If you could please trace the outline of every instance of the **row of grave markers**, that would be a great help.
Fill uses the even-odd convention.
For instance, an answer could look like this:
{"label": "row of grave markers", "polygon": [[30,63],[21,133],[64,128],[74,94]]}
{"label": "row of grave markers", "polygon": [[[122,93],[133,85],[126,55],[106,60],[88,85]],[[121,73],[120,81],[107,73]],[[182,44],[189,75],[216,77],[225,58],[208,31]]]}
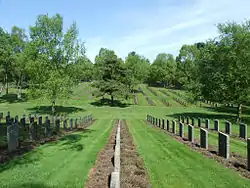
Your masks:
{"label": "row of grave markers", "polygon": [[[230,136],[222,132],[218,131],[218,155],[223,157],[227,159],[230,157]],[[170,120],[167,119],[167,120],[154,117],[150,115],[147,115],[146,120],[151,124],[167,131],[170,132]],[[208,149],[208,130],[204,129],[205,128],[200,128],[200,147],[206,149]],[[188,141],[193,142],[194,142],[194,126],[188,123]],[[248,165],[247,167],[249,171],[250,169],[250,138],[248,138],[247,141],[247,159]],[[184,137],[184,126],[185,126],[183,122],[179,121],[179,131],[178,135],[181,137]],[[177,133],[176,125],[177,127],[177,122],[176,120],[172,120],[172,133],[177,135],[176,131]]]}
{"label": "row of grave markers", "polygon": [[[215,131],[219,132],[220,130],[220,121],[217,119],[215,119],[213,125],[215,126],[212,128],[210,123],[210,119],[206,118],[208,119],[205,119],[205,128],[208,130],[213,129]],[[240,123],[239,126],[239,137],[245,139],[246,141],[247,137],[247,125],[243,123]],[[179,118],[179,122],[186,123],[187,125],[190,124],[193,126],[195,126],[195,118],[192,118],[180,116]],[[232,133],[232,126],[231,122],[227,121],[225,121],[225,133],[229,135],[233,134]],[[201,118],[197,118],[198,122],[198,127],[202,127],[202,120]]]}
{"label": "row of grave markers", "polygon": [[19,116],[15,116],[15,118],[11,118],[9,113],[7,113],[6,119],[7,131],[7,135],[8,151],[12,152],[16,150],[19,146],[20,133],[21,128],[22,129],[27,131],[29,136],[28,136],[30,140],[34,141],[39,140],[38,135],[40,129],[44,138],[48,138],[52,136],[53,130],[55,130],[55,134],[58,134],[60,131],[61,120],[63,123],[63,128],[66,132],[66,130],[71,130],[76,129],[79,127],[77,126],[82,126],[92,121],[93,119],[92,115],[89,115],[82,118],[74,118],[76,119],[70,118],[69,121],[69,128],[68,125],[68,119],[65,115],[64,118],[58,116],[55,118],[51,117],[51,120],[47,115],[43,124],[43,118],[42,116],[36,117],[29,116],[29,122],[26,122],[26,117],[27,116],[23,115],[19,122],[18,117]]}

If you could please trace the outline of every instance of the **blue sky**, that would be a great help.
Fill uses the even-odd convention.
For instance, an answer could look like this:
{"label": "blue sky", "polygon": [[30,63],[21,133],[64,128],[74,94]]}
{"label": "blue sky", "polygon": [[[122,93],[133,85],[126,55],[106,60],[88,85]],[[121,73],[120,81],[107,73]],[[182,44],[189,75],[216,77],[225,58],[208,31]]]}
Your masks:
{"label": "blue sky", "polygon": [[128,0],[124,1],[112,0],[0,0],[0,26],[9,31],[12,26],[15,25],[24,28],[28,31],[29,26],[34,24],[36,19],[37,15],[47,13],[51,16],[59,12],[64,18],[65,29],[75,20],[79,30],[80,38],[86,42],[87,56],[93,61],[102,46],[114,50],[118,56],[125,58],[129,52],[135,51],[153,61],[157,54],[163,52],[170,53],[177,55],[180,48],[183,44],[190,44],[208,39],[217,35],[216,23],[232,20],[239,22],[244,21],[244,19],[250,19],[250,0]]}

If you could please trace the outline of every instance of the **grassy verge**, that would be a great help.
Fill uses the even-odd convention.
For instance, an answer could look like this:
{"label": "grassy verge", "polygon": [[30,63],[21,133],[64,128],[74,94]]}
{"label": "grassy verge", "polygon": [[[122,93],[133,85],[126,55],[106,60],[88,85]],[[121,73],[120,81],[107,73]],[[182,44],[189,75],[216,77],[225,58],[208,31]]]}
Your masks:
{"label": "grassy verge", "polygon": [[167,188],[198,187],[208,188],[215,187],[225,188],[230,187],[250,187],[250,181],[240,177],[237,173],[230,169],[226,169],[221,165],[210,159],[208,159],[199,153],[192,151],[186,146],[176,141],[164,133],[145,124],[143,120],[128,121],[129,127],[139,152],[143,159],[150,176],[150,181],[153,187],[162,188],[169,187]]}
{"label": "grassy verge", "polygon": [[153,99],[154,104],[157,106],[165,106],[160,100],[159,98],[149,91],[145,85],[140,85],[140,87],[148,96],[152,101]]}
{"label": "grassy verge", "polygon": [[22,188],[35,187],[61,187],[82,187],[87,179],[89,170],[94,164],[98,153],[102,147],[103,147],[107,140],[112,127],[113,122],[110,120],[98,120],[94,125],[90,126],[87,132],[83,133],[78,132],[64,137],[59,141],[54,143],[42,145],[33,151],[24,155],[22,158],[13,160],[7,164],[0,166],[0,176],[1,188],[11,188],[18,187]]}

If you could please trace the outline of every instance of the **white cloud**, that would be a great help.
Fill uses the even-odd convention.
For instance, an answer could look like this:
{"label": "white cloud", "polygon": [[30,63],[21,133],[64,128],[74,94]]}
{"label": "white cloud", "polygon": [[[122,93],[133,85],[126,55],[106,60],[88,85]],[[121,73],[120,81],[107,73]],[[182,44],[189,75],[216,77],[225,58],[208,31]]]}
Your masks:
{"label": "white cloud", "polygon": [[[118,12],[116,16],[117,25],[120,21],[119,27],[128,29],[131,26],[130,32],[125,35],[113,37],[107,36],[102,36],[101,30],[99,36],[86,39],[87,54],[92,62],[102,46],[114,50],[120,57],[125,58],[130,51],[135,51],[153,61],[157,54],[163,52],[172,53],[177,56],[178,51],[183,44],[191,44],[195,42],[202,41],[217,35],[217,29],[215,24],[229,20],[238,22],[248,18],[250,18],[250,13],[248,9],[250,6],[250,1],[248,0],[198,0],[192,1],[192,4],[188,4],[177,6],[177,4],[172,5],[166,4],[166,1],[158,0],[159,6],[160,7],[147,11],[140,10],[136,11],[127,10]],[[110,28],[111,31],[114,28]]]}

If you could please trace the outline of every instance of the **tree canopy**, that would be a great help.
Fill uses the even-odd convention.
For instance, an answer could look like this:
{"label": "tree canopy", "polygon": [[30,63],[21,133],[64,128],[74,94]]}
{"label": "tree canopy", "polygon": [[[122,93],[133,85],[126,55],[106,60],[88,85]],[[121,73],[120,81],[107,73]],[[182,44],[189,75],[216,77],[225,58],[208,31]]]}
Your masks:
{"label": "tree canopy", "polygon": [[118,57],[113,50],[105,48],[101,48],[93,63],[86,55],[86,51],[84,43],[79,39],[78,30],[75,21],[65,31],[62,16],[58,14],[52,16],[46,15],[38,15],[36,22],[30,27],[28,32],[17,26],[13,26],[9,33],[0,27],[0,82],[2,82],[8,95],[8,84],[12,81],[18,88],[29,87],[29,97],[43,97],[49,99],[54,106],[56,99],[61,98],[68,97],[71,91],[72,87],[80,81],[93,81],[99,96],[110,95],[112,104],[115,98],[127,98],[132,96],[139,83],[146,83],[152,85],[159,84],[166,87],[178,86],[188,90],[195,100],[202,98],[216,102],[225,103],[233,102],[239,104],[239,111],[238,118],[240,118],[241,106],[244,103],[249,102],[250,80],[249,71],[250,73],[250,21],[246,21],[242,23],[229,22],[217,24],[218,36],[209,40],[198,42],[194,44],[184,44],[180,49],[179,54],[175,57],[171,54],[164,52],[159,52],[154,61],[150,62],[147,58],[139,54],[135,51],[130,52],[124,60]]}

